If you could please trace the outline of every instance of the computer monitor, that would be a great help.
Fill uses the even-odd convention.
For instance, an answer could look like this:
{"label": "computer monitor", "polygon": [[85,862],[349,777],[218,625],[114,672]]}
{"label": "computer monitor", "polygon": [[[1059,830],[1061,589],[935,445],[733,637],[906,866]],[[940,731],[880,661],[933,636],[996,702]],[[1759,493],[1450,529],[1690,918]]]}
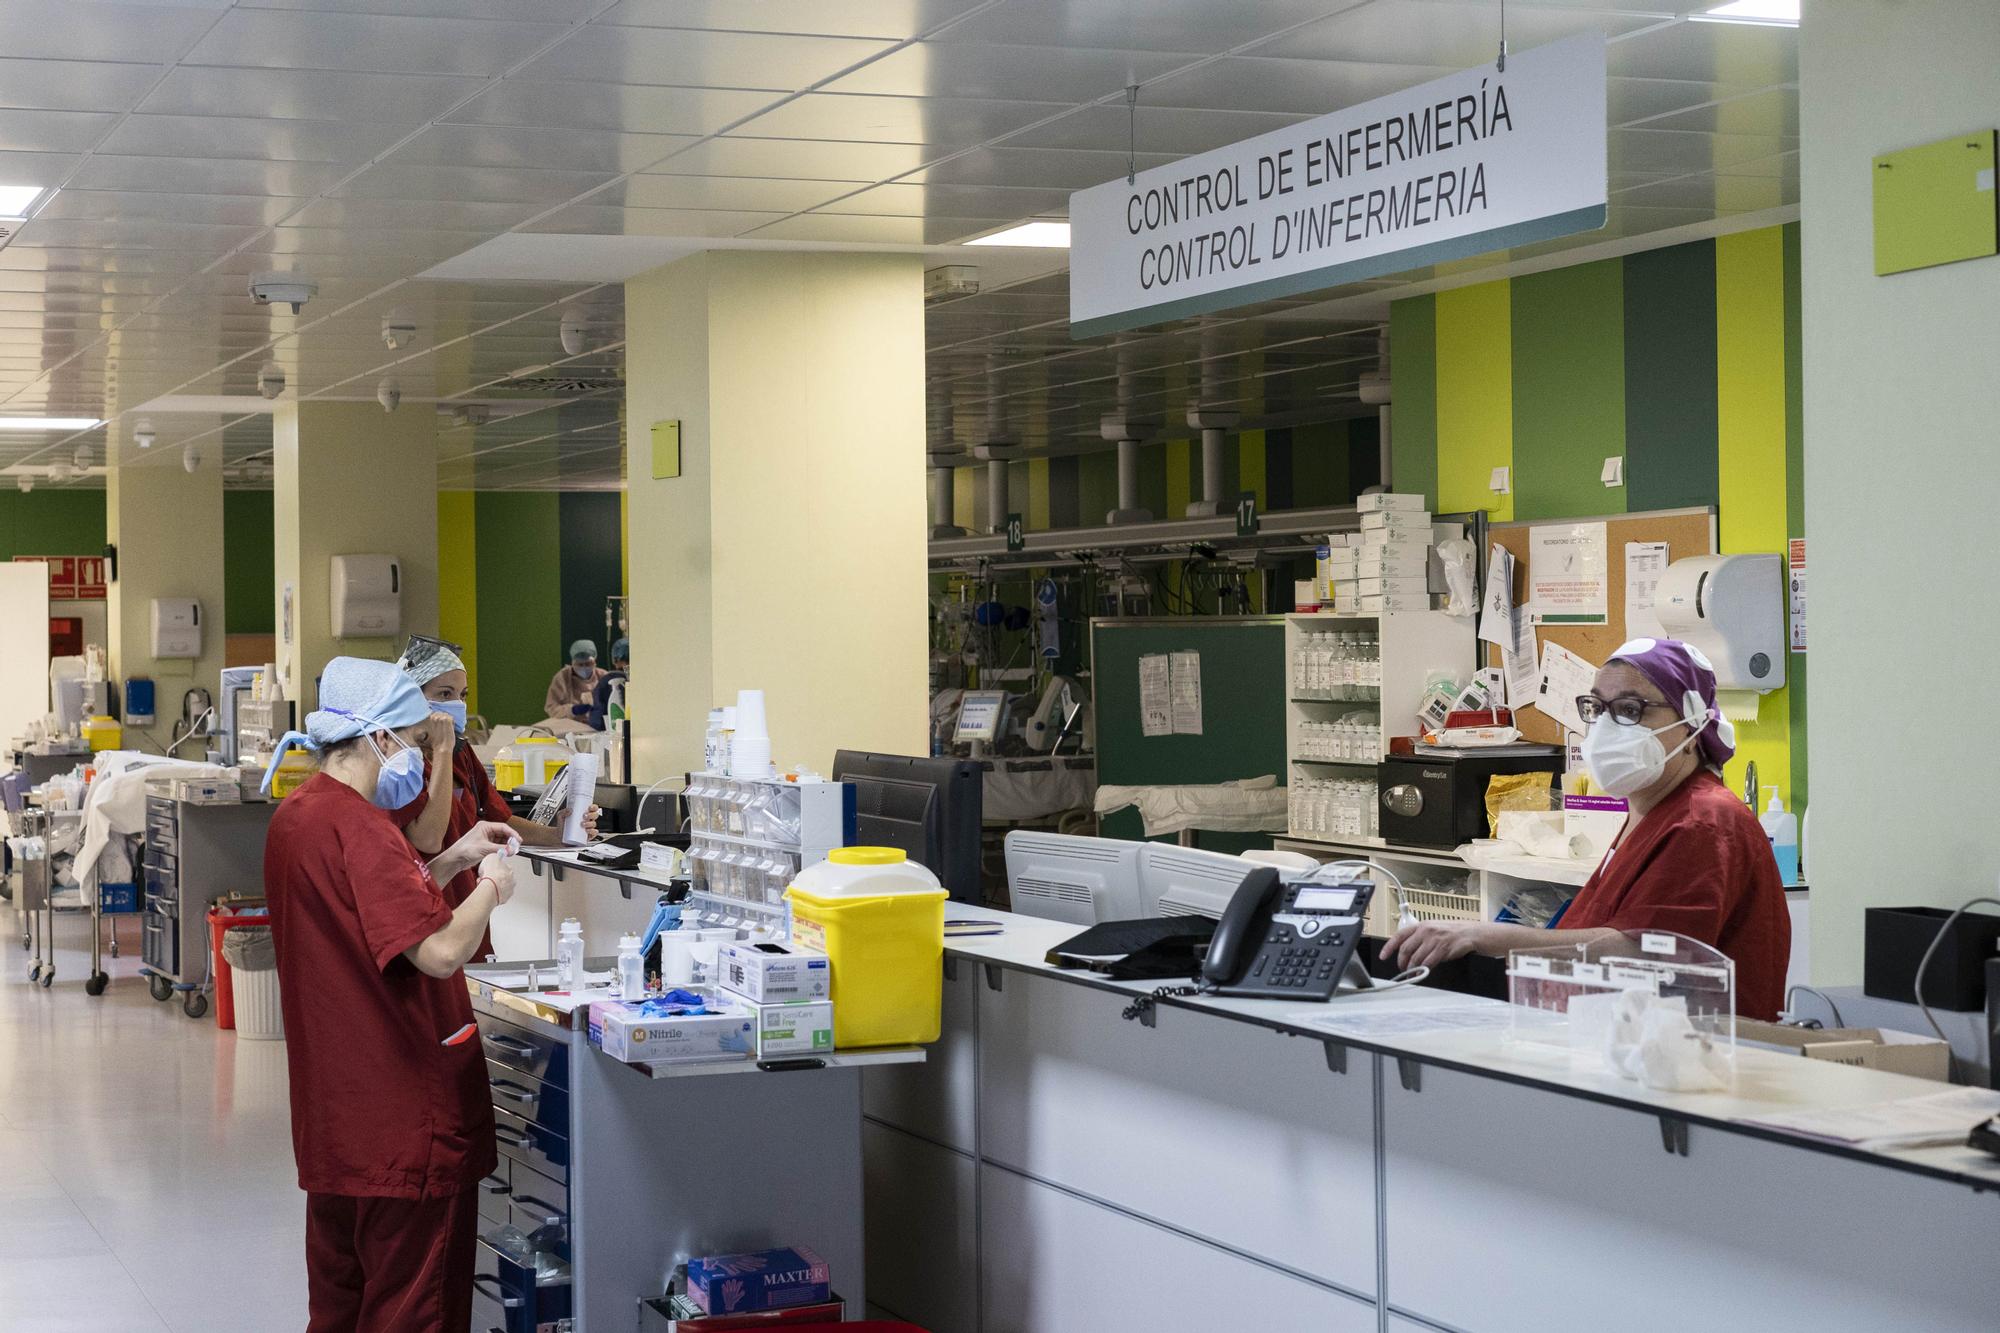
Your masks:
{"label": "computer monitor", "polygon": [[1016,830],[1005,835],[1005,855],[1012,910],[1019,914],[1084,925],[1105,921],[1134,920],[1151,914],[1142,905],[1140,881],[1140,854],[1146,844],[1132,841]]}
{"label": "computer monitor", "polygon": [[841,751],[836,752],[831,778],[854,786],[857,843],[901,848],[914,861],[932,870],[955,900],[977,903],[982,899],[980,856],[984,770],[978,763],[962,760]]}
{"label": "computer monitor", "polygon": [[965,692],[962,697],[954,738],[955,742],[994,742],[998,740],[1008,698],[1005,690],[978,690]]}
{"label": "computer monitor", "polygon": [[1258,864],[1240,856],[1165,843],[1143,842],[1139,866],[1142,916],[1202,916],[1219,919],[1247,873]]}

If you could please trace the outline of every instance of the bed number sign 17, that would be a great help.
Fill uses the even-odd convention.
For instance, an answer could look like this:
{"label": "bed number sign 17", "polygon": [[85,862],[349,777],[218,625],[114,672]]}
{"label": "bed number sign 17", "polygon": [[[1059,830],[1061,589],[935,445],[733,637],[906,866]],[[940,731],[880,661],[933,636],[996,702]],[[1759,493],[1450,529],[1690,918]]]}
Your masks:
{"label": "bed number sign 17", "polygon": [[1236,536],[1251,536],[1257,534],[1260,525],[1257,507],[1257,500],[1255,491],[1246,491],[1241,493],[1236,509]]}

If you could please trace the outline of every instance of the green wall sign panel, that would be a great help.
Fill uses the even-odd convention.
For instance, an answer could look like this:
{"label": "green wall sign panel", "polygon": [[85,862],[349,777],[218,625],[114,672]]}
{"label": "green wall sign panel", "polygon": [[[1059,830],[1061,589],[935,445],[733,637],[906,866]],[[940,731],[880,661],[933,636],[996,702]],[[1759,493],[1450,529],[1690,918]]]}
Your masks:
{"label": "green wall sign panel", "polygon": [[1996,190],[1996,132],[1990,129],[1961,135],[1875,157],[1873,166],[1875,273],[1885,275],[1993,255],[2000,251],[2000,190]]}

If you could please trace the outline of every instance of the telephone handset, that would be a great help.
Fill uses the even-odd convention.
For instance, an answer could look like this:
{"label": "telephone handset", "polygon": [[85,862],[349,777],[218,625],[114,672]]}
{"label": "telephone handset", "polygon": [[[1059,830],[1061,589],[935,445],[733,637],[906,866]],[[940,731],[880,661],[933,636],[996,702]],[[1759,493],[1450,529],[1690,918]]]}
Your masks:
{"label": "telephone handset", "polygon": [[1364,970],[1353,963],[1373,883],[1343,867],[1329,867],[1287,884],[1275,866],[1253,868],[1239,886],[1216,929],[1202,967],[1202,979],[1217,995],[1262,998],[1329,1000],[1344,978],[1364,988],[1372,983]]}

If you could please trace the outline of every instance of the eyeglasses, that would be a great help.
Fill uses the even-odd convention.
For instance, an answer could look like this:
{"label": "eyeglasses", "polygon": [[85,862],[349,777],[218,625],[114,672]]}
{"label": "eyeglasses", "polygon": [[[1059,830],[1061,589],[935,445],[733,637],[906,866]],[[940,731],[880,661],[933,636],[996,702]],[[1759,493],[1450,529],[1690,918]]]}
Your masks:
{"label": "eyeglasses", "polygon": [[1668,709],[1668,705],[1631,694],[1623,695],[1607,700],[1595,694],[1577,696],[1575,702],[1580,719],[1589,725],[1608,713],[1617,725],[1634,726],[1640,723],[1648,710],[1657,708]]}

